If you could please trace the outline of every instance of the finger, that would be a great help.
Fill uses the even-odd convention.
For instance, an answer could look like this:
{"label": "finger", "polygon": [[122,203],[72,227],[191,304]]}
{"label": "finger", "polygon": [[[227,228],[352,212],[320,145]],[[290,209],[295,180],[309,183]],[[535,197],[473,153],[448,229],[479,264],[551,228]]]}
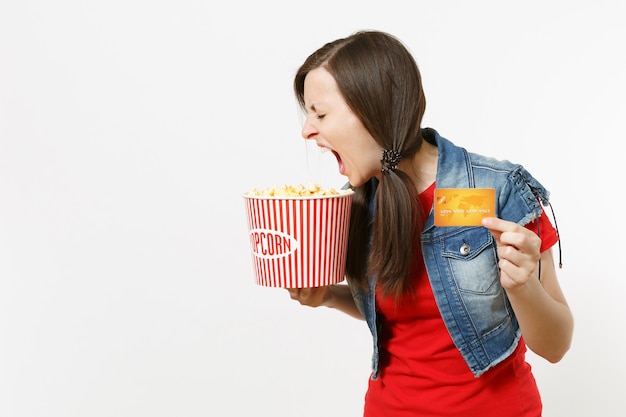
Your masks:
{"label": "finger", "polygon": [[486,217],[481,220],[482,225],[488,229],[492,232],[501,232],[499,233],[508,232],[513,232],[519,230],[520,226],[513,222],[503,220],[496,217]]}
{"label": "finger", "polygon": [[495,217],[486,217],[481,220],[482,225],[490,232],[496,241],[497,245],[498,244],[502,233],[498,228],[499,223],[500,225],[499,219]]}
{"label": "finger", "polygon": [[497,251],[499,259],[503,261],[507,261],[514,266],[519,267],[523,265],[528,262],[529,256],[515,247],[510,245],[498,246]]}
{"label": "finger", "polygon": [[310,288],[302,288],[300,294],[301,298],[306,299],[310,298],[312,294],[312,289]]}
{"label": "finger", "polygon": [[527,282],[532,277],[537,275],[537,263],[525,263],[522,265],[517,265],[507,259],[500,259],[498,265],[501,271],[501,278],[505,281],[501,281],[504,287],[509,287],[504,283],[508,282],[513,285],[521,284]]}
{"label": "finger", "polygon": [[534,233],[526,228],[520,227],[520,230],[516,232],[503,232],[500,238],[501,244],[514,247],[522,253],[531,256],[536,261],[540,255],[541,239]]}
{"label": "finger", "polygon": [[510,245],[520,250],[525,253],[531,253],[536,256],[539,252],[541,241],[537,235],[527,228],[513,222],[507,221],[495,217],[483,218],[483,224],[492,234],[496,240],[498,245]]}
{"label": "finger", "polygon": [[301,289],[297,288],[287,288],[287,290],[291,298],[291,299],[296,300],[300,298],[300,295]]}

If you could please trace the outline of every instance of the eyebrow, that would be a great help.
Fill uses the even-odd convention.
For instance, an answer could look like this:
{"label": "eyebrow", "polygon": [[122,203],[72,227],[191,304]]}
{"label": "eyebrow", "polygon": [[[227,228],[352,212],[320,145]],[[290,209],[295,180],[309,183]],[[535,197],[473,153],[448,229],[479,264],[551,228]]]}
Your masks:
{"label": "eyebrow", "polygon": [[313,112],[317,112],[316,104],[314,103],[312,103],[312,104],[308,106],[308,109]]}

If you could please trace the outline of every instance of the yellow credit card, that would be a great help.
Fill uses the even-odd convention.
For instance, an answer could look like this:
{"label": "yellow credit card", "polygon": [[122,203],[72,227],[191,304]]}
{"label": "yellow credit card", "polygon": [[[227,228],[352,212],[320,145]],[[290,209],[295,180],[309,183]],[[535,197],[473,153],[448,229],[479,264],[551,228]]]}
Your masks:
{"label": "yellow credit card", "polygon": [[434,222],[435,226],[480,226],[482,218],[496,216],[495,211],[495,189],[489,188],[436,188],[434,192]]}

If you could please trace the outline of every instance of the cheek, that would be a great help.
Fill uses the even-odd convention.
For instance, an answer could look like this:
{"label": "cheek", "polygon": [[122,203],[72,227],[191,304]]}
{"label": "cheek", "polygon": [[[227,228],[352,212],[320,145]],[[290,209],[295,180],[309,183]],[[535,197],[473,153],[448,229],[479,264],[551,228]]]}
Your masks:
{"label": "cheek", "polygon": [[382,153],[379,146],[358,118],[352,112],[348,112],[339,119],[343,122],[333,126],[333,137],[334,141],[333,145],[343,158],[348,161],[361,171],[365,173],[370,171],[378,166]]}
{"label": "cheek", "polygon": [[369,141],[355,142],[347,154],[346,158],[355,171],[366,180],[380,173],[381,165],[380,160],[381,156],[381,152],[378,147],[372,139],[368,140]]}

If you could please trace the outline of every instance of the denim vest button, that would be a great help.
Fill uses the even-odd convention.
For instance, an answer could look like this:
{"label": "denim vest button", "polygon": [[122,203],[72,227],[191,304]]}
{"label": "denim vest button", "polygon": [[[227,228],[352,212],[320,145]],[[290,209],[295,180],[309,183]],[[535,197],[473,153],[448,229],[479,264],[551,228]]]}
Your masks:
{"label": "denim vest button", "polygon": [[460,248],[460,253],[463,255],[468,255],[470,252],[470,246],[466,243],[464,243]]}

